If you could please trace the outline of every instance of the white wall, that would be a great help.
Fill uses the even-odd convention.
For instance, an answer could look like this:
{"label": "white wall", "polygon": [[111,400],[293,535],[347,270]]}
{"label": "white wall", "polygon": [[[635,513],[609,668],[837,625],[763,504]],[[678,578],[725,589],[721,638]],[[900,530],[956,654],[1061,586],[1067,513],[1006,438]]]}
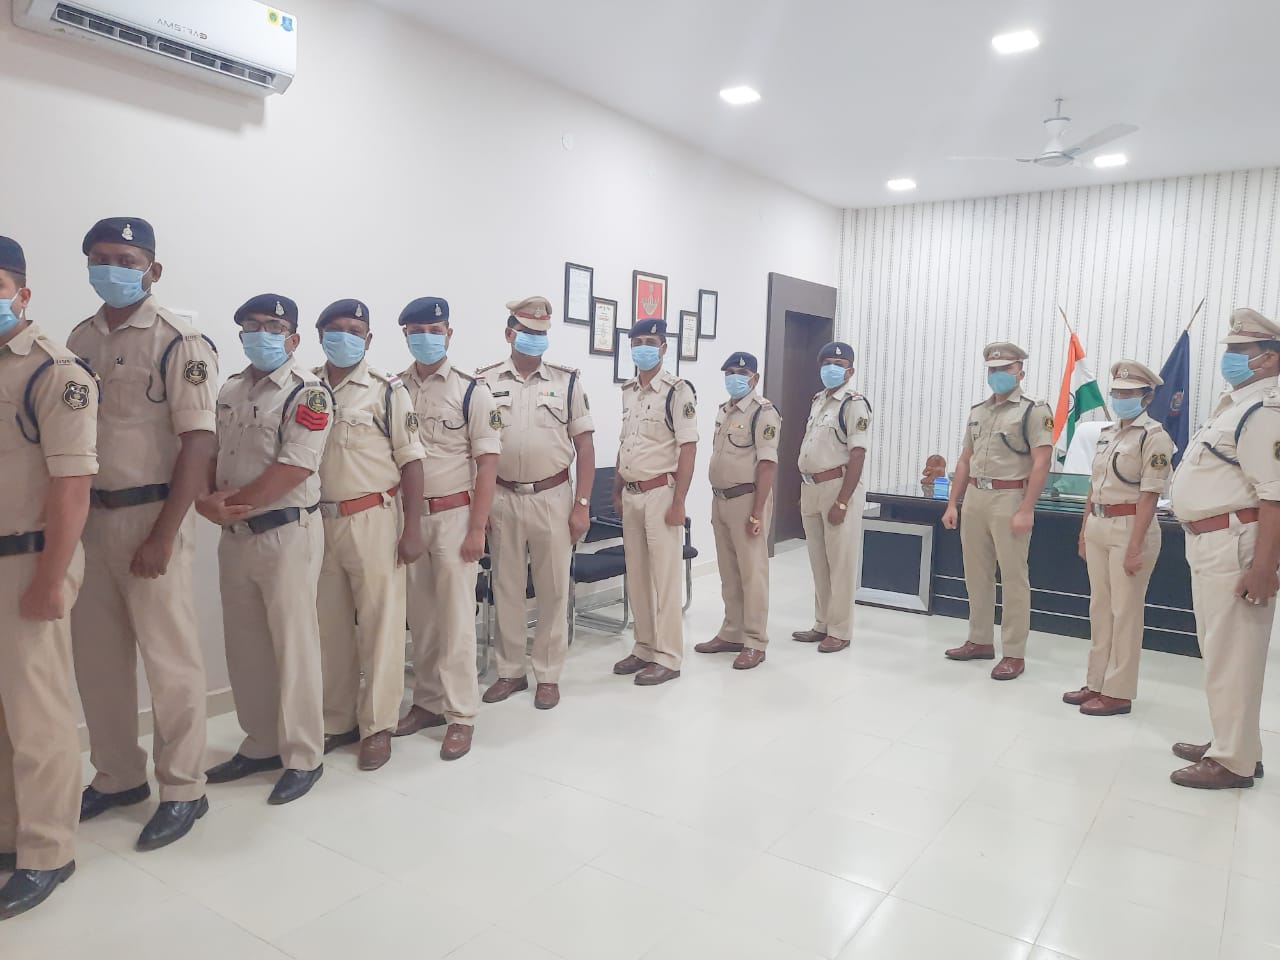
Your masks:
{"label": "white wall", "polygon": [[[690,507],[704,559],[714,556],[705,473],[715,408],[723,392],[719,363],[734,349],[763,352],[768,271],[835,284],[840,212],[726,165],[634,122],[368,5],[332,0],[296,0],[301,42],[299,76],[289,93],[260,105],[152,69],[17,30],[0,16],[0,103],[4,103],[0,232],[20,239],[29,257],[33,317],[58,338],[95,308],[79,247],[84,232],[99,216],[139,214],[155,223],[165,275],[156,296],[175,309],[192,309],[221,348],[225,375],[244,365],[230,314],[247,296],[270,289],[297,298],[304,315],[304,358],[320,362],[312,318],[337,297],[361,296],[373,311],[373,362],[399,370],[409,362],[394,320],[408,299],[429,293],[450,299],[457,329],[452,356],[468,368],[501,358],[506,300],[542,292],[561,310],[565,260],[594,266],[596,292],[629,309],[631,270],[638,267],[670,275],[669,317],[695,305],[698,287],[720,291],[720,336],[702,344],[702,360],[682,371],[700,388],[703,443]],[[587,357],[587,328],[555,324],[549,359],[581,366],[596,418],[598,463],[613,462],[621,404],[609,359]],[[213,688],[225,685],[212,532],[203,522],[198,566],[199,610]]]}
{"label": "white wall", "polygon": [[878,438],[870,455],[872,488],[916,483],[926,456],[940,451],[953,466],[960,451],[960,432],[967,408],[987,395],[979,351],[987,341],[1012,338],[1031,352],[1027,377],[1029,393],[1056,403],[1069,335],[1056,307],[1062,306],[1079,335],[1093,371],[1101,377],[1114,361],[1129,356],[1159,369],[1201,298],[1208,298],[1192,332],[1192,373],[1189,403],[1193,427],[1207,416],[1222,382],[1217,373],[1218,343],[1234,306],[1252,306],[1272,317],[1280,316],[1280,265],[1271,262],[1280,251],[1280,168],[958,201],[938,202],[844,212],[839,290],[839,327],[861,355],[857,379],[875,407]]}

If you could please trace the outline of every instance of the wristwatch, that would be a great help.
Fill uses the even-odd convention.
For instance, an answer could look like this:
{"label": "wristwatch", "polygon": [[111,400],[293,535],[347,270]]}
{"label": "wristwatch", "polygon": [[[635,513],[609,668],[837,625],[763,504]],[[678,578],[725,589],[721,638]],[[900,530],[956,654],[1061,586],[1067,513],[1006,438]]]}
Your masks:
{"label": "wristwatch", "polygon": [[847,503],[837,501],[836,506],[842,511],[847,511],[848,508]]}
{"label": "wristwatch", "polygon": [[577,505],[584,507],[589,507],[590,503],[589,499],[580,497],[576,501]]}

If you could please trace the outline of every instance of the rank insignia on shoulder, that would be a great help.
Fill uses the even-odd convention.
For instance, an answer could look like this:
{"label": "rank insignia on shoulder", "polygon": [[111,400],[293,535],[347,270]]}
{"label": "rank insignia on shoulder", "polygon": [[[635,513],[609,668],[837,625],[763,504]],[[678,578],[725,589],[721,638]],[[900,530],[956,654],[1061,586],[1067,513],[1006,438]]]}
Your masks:
{"label": "rank insignia on shoulder", "polygon": [[772,424],[764,426],[763,434],[764,440],[772,440],[776,438],[778,432],[776,426]]}
{"label": "rank insignia on shoulder", "polygon": [[420,424],[418,415],[414,412],[410,412],[406,414],[405,422],[406,430],[412,433],[418,431]]}
{"label": "rank insignia on shoulder", "polygon": [[1052,430],[1054,427],[1054,421],[1052,416],[1046,416],[1044,419],[1044,428],[1047,430]]}
{"label": "rank insignia on shoulder", "polygon": [[501,429],[503,425],[500,413],[496,410],[491,412],[489,419],[490,426],[494,429]]}
{"label": "rank insignia on shoulder", "polygon": [[313,390],[308,393],[305,403],[308,409],[317,413],[327,413],[329,407],[328,400],[323,390]]}
{"label": "rank insignia on shoulder", "polygon": [[298,424],[311,431],[322,431],[327,425],[329,416],[327,412],[317,410],[310,406],[311,401],[309,397],[307,403],[298,405],[295,414],[295,420]]}
{"label": "rank insignia on shoulder", "polygon": [[683,414],[686,419],[693,419],[696,414],[696,409],[694,403],[691,401],[687,401],[683,407]]}
{"label": "rank insignia on shoulder", "polygon": [[[1168,455],[1162,454],[1154,454],[1150,459],[1150,464],[1153,468],[1162,469],[1169,467],[1169,460]],[[1276,444],[1277,451],[1276,456],[1280,460],[1280,444]]]}
{"label": "rank insignia on shoulder", "polygon": [[64,403],[71,409],[77,411],[85,409],[89,402],[89,386],[72,381],[68,381],[65,386],[62,398]]}
{"label": "rank insignia on shoulder", "polygon": [[859,431],[866,431],[869,427],[869,419],[865,417],[858,418],[856,425],[856,429]]}
{"label": "rank insignia on shoulder", "polygon": [[191,360],[186,363],[184,370],[184,378],[190,383],[198,386],[203,384],[207,381],[208,375],[208,371],[207,362],[200,360]]}

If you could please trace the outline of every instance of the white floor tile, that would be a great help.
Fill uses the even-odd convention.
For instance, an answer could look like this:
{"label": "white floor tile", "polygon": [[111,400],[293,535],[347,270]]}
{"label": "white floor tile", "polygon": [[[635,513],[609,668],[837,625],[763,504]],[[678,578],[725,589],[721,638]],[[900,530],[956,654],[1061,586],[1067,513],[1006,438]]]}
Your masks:
{"label": "white floor tile", "polygon": [[828,811],[816,811],[771,846],[768,852],[776,856],[882,892],[890,891],[928,844],[925,838],[887,829]]}
{"label": "white floor tile", "polygon": [[1000,935],[967,922],[889,896],[838,956],[838,960],[905,960],[909,958],[945,957],[949,960],[1025,960],[1032,948],[1029,943]]}
{"label": "white floor tile", "polygon": [[723,957],[735,960],[820,960],[820,954],[802,950],[791,945],[721,917],[698,912],[688,918],[645,954],[642,960],[706,960]]}
{"label": "white floor tile", "polygon": [[1130,844],[1183,859],[1215,866],[1229,866],[1232,856],[1234,837],[1234,822],[1230,819],[1199,816],[1112,795],[1105,801],[1089,835],[1104,841]]}
{"label": "white floor tile", "polygon": [[821,807],[885,828],[931,838],[950,820],[965,798],[965,792],[956,789],[920,787],[864,772],[846,782],[822,799]]}
{"label": "white floor tile", "polygon": [[1216,956],[1220,937],[1218,925],[1203,922],[1199,916],[1157,910],[1127,902],[1114,896],[1066,885],[1037,940],[1039,944],[1080,960],[1131,960],[1135,957],[1158,957],[1162,960],[1200,960]]}
{"label": "white floor tile", "polygon": [[1173,913],[1193,915],[1215,925],[1219,924],[1227,898],[1228,874],[1226,868],[1197,863],[1142,848],[1094,837],[1086,842],[1068,877],[1068,883],[1098,893]]}
{"label": "white floor tile", "polygon": [[454,951],[448,955],[448,960],[559,960],[555,954],[520,939],[495,927],[487,930]]}
{"label": "white floor tile", "polygon": [[1236,874],[1230,878],[1225,917],[1225,929],[1232,935],[1244,941],[1263,943],[1275,947],[1280,947],[1280,885],[1275,884]]}

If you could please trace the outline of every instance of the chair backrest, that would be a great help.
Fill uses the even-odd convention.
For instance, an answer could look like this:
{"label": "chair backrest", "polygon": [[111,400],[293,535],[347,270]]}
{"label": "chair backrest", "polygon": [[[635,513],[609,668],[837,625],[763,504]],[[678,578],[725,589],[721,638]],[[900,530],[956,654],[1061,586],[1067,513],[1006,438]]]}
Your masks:
{"label": "chair backrest", "polygon": [[615,513],[613,505],[613,488],[615,476],[615,466],[597,466],[590,498],[590,513],[592,524],[584,538],[584,542],[592,542],[617,538],[621,536],[621,518]]}

